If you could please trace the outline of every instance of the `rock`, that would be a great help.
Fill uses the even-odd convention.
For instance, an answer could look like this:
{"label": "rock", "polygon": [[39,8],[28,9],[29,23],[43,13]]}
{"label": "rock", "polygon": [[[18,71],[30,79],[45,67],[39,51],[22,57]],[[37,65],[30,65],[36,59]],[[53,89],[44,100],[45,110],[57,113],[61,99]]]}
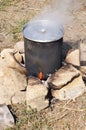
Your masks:
{"label": "rock", "polygon": [[47,79],[46,84],[48,83],[49,87],[53,89],[60,89],[70,82],[71,80],[72,82],[73,78],[78,77],[80,74],[78,70],[71,65],[65,65],[58,70],[58,71],[53,74]]}
{"label": "rock", "polygon": [[20,63],[22,62],[22,55],[18,52],[16,52],[14,56],[15,56],[16,60]]}
{"label": "rock", "polygon": [[24,90],[26,88],[27,84],[26,75],[22,74],[18,71],[15,69],[13,69],[7,66],[7,64],[0,59],[0,104],[6,103],[7,104],[11,104],[11,99],[14,94],[15,96],[15,93],[21,90]]}
{"label": "rock", "polygon": [[80,69],[81,73],[86,75],[86,66],[80,66]]}
{"label": "rock", "polygon": [[19,52],[24,53],[24,41],[20,41],[16,43],[14,47],[15,50]]}
{"label": "rock", "polygon": [[74,99],[79,96],[83,94],[85,91],[86,93],[86,87],[83,81],[81,76],[79,76],[79,77],[74,79],[74,80],[63,87],[62,89],[58,90],[52,90],[51,92],[53,97],[57,98],[55,99],[63,100]]}
{"label": "rock", "polygon": [[19,91],[15,93],[16,94],[12,96],[11,101],[11,102],[13,105],[18,104],[24,104],[26,100],[26,91]]}
{"label": "rock", "polygon": [[14,49],[11,49],[7,48],[9,49],[5,49],[1,52],[0,57],[1,55],[0,61],[1,59],[4,63],[5,64],[9,67],[15,69],[20,72],[24,74],[26,73],[26,71],[25,66],[24,68],[21,64],[22,59],[22,55],[19,54],[19,52],[15,53],[15,55],[13,55],[14,51]]}
{"label": "rock", "polygon": [[7,48],[7,49],[2,50],[0,54],[1,58],[3,59],[7,59],[8,61],[10,53],[13,53],[14,51],[14,49]]}
{"label": "rock", "polygon": [[23,62],[25,65],[25,53],[23,53],[21,54]]}
{"label": "rock", "polygon": [[28,109],[30,108],[28,106],[32,106],[30,107],[35,108],[39,111],[42,109],[46,108],[49,104],[48,100],[45,100],[45,98],[48,92],[47,88],[43,85],[39,79],[34,77],[30,77],[28,81],[27,91],[26,96],[27,104]]}
{"label": "rock", "polygon": [[68,53],[65,60],[66,63],[71,63],[73,65],[80,66],[79,51],[79,49],[75,49],[77,50],[69,51]]}
{"label": "rock", "polygon": [[80,66],[80,71],[84,81],[85,81],[86,84],[86,66]]}
{"label": "rock", "polygon": [[3,42],[5,40],[5,36],[1,33],[0,34],[0,42]]}
{"label": "rock", "polygon": [[20,41],[16,43],[14,47],[14,50],[20,52],[21,55],[23,59],[24,65],[25,63],[25,59],[24,46],[24,41]]}
{"label": "rock", "polygon": [[0,125],[1,129],[0,130],[3,130],[7,128],[15,126],[14,125],[14,119],[11,113],[8,108],[5,104],[1,105],[0,106]]}
{"label": "rock", "polygon": [[86,66],[86,38],[81,41],[80,42],[80,65],[82,66]]}
{"label": "rock", "polygon": [[24,57],[22,53],[21,55],[17,50],[15,53],[14,49],[7,48],[9,49],[4,49],[0,54],[1,58],[9,62],[9,60],[11,60],[9,64],[11,64],[11,62],[13,62],[14,58],[13,60],[11,55],[13,54],[18,62],[21,63],[22,61],[22,57]]}

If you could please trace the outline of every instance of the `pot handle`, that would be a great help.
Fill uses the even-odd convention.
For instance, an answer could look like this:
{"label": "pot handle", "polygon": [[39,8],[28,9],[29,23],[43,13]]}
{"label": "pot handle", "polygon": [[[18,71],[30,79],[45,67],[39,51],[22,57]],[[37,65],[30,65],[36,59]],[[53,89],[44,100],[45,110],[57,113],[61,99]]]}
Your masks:
{"label": "pot handle", "polygon": [[10,53],[14,60],[22,67],[27,68],[24,66],[26,65],[21,63],[16,59],[15,55],[18,51],[14,52],[12,52]]}

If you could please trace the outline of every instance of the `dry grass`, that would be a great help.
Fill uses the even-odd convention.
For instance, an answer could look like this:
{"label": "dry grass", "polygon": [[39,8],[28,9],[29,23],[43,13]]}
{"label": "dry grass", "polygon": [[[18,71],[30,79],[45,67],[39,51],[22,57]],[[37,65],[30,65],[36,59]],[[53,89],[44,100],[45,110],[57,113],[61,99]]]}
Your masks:
{"label": "dry grass", "polygon": [[[16,123],[15,127],[11,129],[6,129],[9,130],[85,130],[86,128],[86,93],[79,97],[77,98],[75,102],[72,101],[68,102],[66,101],[62,102],[58,102],[56,103],[54,108],[52,112],[49,108],[40,112],[38,112],[35,110],[31,109],[31,111],[27,111],[26,106],[27,105],[23,105],[11,106],[12,107],[12,111],[17,118],[16,119]],[[50,0],[28,0],[30,1],[26,0],[22,1],[23,0],[0,0],[0,33],[5,36],[5,37],[1,43],[0,41],[0,50],[7,47],[13,47],[16,41],[23,39],[22,33],[22,29],[24,24],[31,19],[37,14],[40,12],[41,8],[45,7],[43,6],[50,3],[52,1]],[[73,42],[77,41],[77,39],[85,35],[86,35],[85,26],[86,28],[86,21],[84,16],[85,12],[85,10],[81,10],[83,11],[77,13],[77,18],[75,22],[73,23],[73,27],[70,27],[65,30],[65,33],[64,40],[75,41]]]}
{"label": "dry grass", "polygon": [[6,37],[4,38],[2,43],[0,45],[0,50],[1,50],[6,47],[13,47],[13,46],[15,43],[16,42],[23,39],[22,30],[25,23],[30,20],[36,15],[39,14],[40,10],[44,7],[44,5],[48,4],[51,1],[49,0],[37,0],[39,1],[33,0],[34,1],[28,0],[30,1],[26,0],[25,1],[19,0],[0,0],[0,33]]}
{"label": "dry grass", "polygon": [[23,105],[11,106],[13,108],[11,109],[14,114],[15,116],[16,114],[16,123],[15,127],[11,129],[6,129],[9,130],[85,130],[86,126],[86,101],[85,103],[86,97],[86,92],[85,94],[77,98],[75,102],[71,100],[67,101],[60,102],[60,101],[55,103],[55,104],[52,112],[50,108],[43,110],[39,112],[36,111],[36,109],[30,109],[29,112],[26,108],[26,106],[24,103]]}

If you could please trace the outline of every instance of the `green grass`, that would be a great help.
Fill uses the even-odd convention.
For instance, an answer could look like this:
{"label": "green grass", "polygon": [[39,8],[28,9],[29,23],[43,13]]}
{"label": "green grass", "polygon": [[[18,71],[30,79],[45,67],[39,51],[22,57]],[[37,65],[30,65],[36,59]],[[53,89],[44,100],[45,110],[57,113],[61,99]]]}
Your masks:
{"label": "green grass", "polygon": [[11,31],[13,34],[20,33],[21,32],[24,25],[24,24],[28,21],[24,19],[20,21],[19,21],[15,27],[14,25],[11,29]]}
{"label": "green grass", "polygon": [[9,6],[13,4],[15,0],[0,0],[0,11],[1,11],[5,10],[6,6]]}
{"label": "green grass", "polygon": [[17,41],[21,40],[22,33],[24,24],[26,24],[28,21],[28,19],[24,19],[22,20],[17,23],[16,22],[16,26],[11,26],[10,31],[11,35],[12,33],[13,38],[13,42],[17,42]]}

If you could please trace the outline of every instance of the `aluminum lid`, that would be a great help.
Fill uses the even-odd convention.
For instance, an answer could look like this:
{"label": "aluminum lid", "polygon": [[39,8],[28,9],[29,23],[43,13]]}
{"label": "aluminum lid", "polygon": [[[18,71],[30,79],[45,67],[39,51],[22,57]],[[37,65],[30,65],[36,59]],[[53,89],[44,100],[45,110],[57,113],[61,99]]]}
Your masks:
{"label": "aluminum lid", "polygon": [[58,22],[46,20],[36,20],[31,22],[30,22],[25,25],[23,29],[23,36],[28,39],[33,41],[40,42],[50,42],[58,40],[62,38],[64,34],[64,29],[62,25],[57,23]]}

